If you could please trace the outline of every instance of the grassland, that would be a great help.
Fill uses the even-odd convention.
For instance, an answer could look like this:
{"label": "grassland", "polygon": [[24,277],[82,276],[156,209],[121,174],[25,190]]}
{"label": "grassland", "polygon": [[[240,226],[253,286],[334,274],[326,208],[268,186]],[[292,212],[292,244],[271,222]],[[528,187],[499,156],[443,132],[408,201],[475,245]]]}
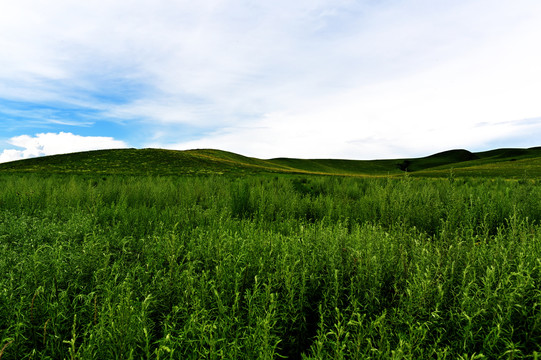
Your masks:
{"label": "grassland", "polygon": [[525,177],[534,178],[541,178],[541,147],[528,149],[499,149],[485,152],[473,153],[466,150],[452,150],[421,158],[374,160],[308,159],[281,158],[264,160],[219,150],[205,149],[179,151],[156,149],[124,149],[92,151],[35,158],[0,164],[0,173],[80,174],[129,175],[151,175],[155,176],[174,175],[213,175],[231,174],[236,175],[257,174],[305,174],[359,176],[400,176],[407,172],[412,176],[434,177],[461,176],[477,176],[511,178],[520,179]]}
{"label": "grassland", "polygon": [[[441,171],[441,178],[424,178],[421,170],[403,172],[395,167],[395,176],[325,176],[310,174],[324,166],[353,171],[354,163],[333,164],[323,160],[304,163],[304,170],[293,160],[261,160],[210,151],[174,154],[190,160],[193,172],[186,165],[163,160],[163,175],[150,165],[155,159],[135,163],[128,153],[115,153],[119,165],[114,170],[103,168],[111,153],[78,154],[79,167],[66,165],[65,159],[49,166],[38,159],[15,170],[4,167],[0,179],[0,359],[536,359],[541,351],[541,182],[518,171],[519,178],[461,177],[456,166],[452,172],[440,163],[430,167]],[[502,161],[502,166],[538,161],[516,153],[516,161]],[[480,167],[496,163],[487,159],[495,153],[470,160]],[[142,175],[132,175],[128,167],[145,169]],[[193,176],[205,168],[211,175]],[[170,175],[184,166],[183,176]]]}

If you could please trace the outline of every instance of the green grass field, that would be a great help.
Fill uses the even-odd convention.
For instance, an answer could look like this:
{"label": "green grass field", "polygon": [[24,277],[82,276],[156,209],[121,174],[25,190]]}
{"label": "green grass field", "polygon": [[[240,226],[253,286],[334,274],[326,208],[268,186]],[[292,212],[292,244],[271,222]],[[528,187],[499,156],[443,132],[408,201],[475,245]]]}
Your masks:
{"label": "green grass field", "polygon": [[513,178],[541,178],[541,147],[529,149],[499,149],[485,152],[473,153],[466,150],[452,150],[421,158],[374,160],[306,159],[281,158],[264,160],[218,150],[206,149],[179,151],[155,149],[131,149],[103,150],[42,157],[0,164],[0,173],[81,174],[152,175],[156,176],[175,175],[270,174],[304,174],[362,176],[400,176],[407,172],[413,176],[435,177],[460,176],[475,176]]}
{"label": "green grass field", "polygon": [[532,167],[540,163],[533,149],[506,155],[501,151],[472,156],[462,151],[441,154],[432,158],[410,159],[411,172],[400,171],[397,160],[367,162],[287,159],[261,160],[213,150],[183,152],[156,150],[122,150],[83,153],[1,164],[0,174],[0,359],[509,359],[538,359],[541,353],[541,186]]}

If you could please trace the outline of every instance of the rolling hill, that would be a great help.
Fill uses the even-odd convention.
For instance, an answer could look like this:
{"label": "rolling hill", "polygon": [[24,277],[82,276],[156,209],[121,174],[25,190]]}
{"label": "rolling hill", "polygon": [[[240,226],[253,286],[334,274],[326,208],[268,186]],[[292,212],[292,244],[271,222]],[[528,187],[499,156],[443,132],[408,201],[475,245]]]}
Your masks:
{"label": "rolling hill", "polygon": [[355,176],[396,176],[407,173],[413,176],[433,177],[460,176],[485,176],[511,178],[536,178],[541,176],[541,147],[524,149],[514,148],[492,150],[474,153],[463,149],[451,150],[419,158],[376,160],[309,159],[279,158],[265,160],[241,155],[225,151],[209,149],[202,149],[181,151],[157,149],[125,149],[101,150],[33,158],[0,164],[0,173],[86,174],[161,175],[249,174],[264,173],[340,175]]}

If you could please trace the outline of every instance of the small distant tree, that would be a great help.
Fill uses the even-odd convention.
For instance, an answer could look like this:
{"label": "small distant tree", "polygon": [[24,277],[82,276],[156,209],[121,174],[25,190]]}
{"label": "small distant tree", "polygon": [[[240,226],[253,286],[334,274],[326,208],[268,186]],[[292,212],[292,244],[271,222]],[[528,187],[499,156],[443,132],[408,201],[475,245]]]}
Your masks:
{"label": "small distant tree", "polygon": [[404,171],[408,171],[408,167],[410,166],[411,162],[412,161],[406,160],[405,160],[401,163],[397,164],[397,166],[400,170]]}

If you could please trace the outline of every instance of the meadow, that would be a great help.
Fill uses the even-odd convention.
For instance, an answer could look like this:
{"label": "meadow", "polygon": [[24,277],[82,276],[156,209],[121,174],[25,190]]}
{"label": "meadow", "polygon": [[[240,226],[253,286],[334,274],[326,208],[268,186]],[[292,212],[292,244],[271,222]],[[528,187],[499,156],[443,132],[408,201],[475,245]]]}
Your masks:
{"label": "meadow", "polygon": [[169,176],[0,174],[0,359],[485,359],[539,359],[541,349],[541,183],[534,179],[511,180],[486,178],[443,177],[439,179],[417,178],[406,175],[394,177],[356,177],[268,174],[244,176]]}

